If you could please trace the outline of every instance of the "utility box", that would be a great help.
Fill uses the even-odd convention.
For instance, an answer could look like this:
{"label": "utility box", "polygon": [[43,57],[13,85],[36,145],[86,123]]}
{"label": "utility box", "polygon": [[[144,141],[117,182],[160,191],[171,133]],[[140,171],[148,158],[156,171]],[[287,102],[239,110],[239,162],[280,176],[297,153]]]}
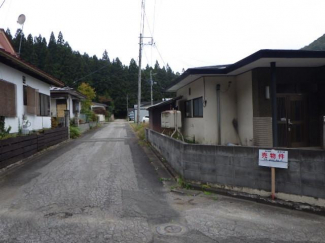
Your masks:
{"label": "utility box", "polygon": [[176,128],[176,123],[178,128],[180,128],[182,127],[181,111],[175,110],[168,110],[161,113],[161,127],[164,128]]}

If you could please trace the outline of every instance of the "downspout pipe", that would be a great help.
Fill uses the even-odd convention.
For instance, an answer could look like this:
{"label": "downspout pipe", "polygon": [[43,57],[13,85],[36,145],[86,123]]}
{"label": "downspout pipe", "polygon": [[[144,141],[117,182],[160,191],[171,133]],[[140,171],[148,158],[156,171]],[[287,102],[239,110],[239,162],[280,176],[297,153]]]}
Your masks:
{"label": "downspout pipe", "polygon": [[270,63],[271,67],[271,90],[271,97],[272,115],[272,129],[273,147],[278,147],[278,138],[277,113],[277,105],[276,88],[277,84],[276,73],[276,65],[275,61]]}
{"label": "downspout pipe", "polygon": [[216,88],[217,104],[217,123],[218,139],[218,145],[221,145],[221,118],[220,101],[220,84],[217,84]]}

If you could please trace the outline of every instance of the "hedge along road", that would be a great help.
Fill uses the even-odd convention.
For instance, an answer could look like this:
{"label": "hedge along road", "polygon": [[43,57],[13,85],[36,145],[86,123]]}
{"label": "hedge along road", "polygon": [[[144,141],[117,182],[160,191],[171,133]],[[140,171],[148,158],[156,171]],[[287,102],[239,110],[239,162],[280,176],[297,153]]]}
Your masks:
{"label": "hedge along road", "polygon": [[85,134],[82,138],[63,144],[32,159],[23,165],[0,177],[0,242],[296,242],[325,242],[325,218],[317,215],[294,211],[216,195],[206,195],[202,193],[196,196],[176,194],[171,193],[167,186],[163,186],[155,170],[126,122],[120,120]]}

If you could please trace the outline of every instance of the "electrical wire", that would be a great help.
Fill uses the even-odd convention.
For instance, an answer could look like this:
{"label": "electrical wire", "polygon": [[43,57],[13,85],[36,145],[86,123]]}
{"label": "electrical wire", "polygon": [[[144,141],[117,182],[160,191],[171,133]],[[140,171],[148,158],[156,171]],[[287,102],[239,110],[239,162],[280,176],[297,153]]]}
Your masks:
{"label": "electrical wire", "polygon": [[110,63],[107,64],[93,72],[77,80],[73,81],[75,83],[87,77],[92,75],[93,74],[98,72],[106,67],[110,65]]}
{"label": "electrical wire", "polygon": [[147,55],[147,52],[146,54],[145,49],[143,49],[143,54],[144,52],[147,62],[148,64],[149,62]]}
{"label": "electrical wire", "polygon": [[3,1],[0,7],[1,8],[5,2],[5,0],[3,0]]}
{"label": "electrical wire", "polygon": [[152,37],[154,35],[155,25],[156,10],[156,0],[155,0],[154,4],[154,8],[153,21],[153,26]]}
{"label": "electrical wire", "polygon": [[155,45],[154,44],[155,48],[157,51],[165,67],[166,67],[166,64],[163,59],[160,53],[156,44]]}

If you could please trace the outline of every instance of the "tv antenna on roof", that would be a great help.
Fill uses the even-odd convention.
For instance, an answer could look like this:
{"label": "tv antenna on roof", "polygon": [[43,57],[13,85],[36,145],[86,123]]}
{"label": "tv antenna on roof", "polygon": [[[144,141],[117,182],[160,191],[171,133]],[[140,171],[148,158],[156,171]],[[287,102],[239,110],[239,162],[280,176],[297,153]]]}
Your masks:
{"label": "tv antenna on roof", "polygon": [[17,22],[18,24],[22,25],[22,29],[20,34],[21,36],[20,40],[19,49],[18,56],[20,56],[21,45],[23,32],[24,22],[25,24],[26,16],[24,14],[20,14],[22,15],[19,15]]}

